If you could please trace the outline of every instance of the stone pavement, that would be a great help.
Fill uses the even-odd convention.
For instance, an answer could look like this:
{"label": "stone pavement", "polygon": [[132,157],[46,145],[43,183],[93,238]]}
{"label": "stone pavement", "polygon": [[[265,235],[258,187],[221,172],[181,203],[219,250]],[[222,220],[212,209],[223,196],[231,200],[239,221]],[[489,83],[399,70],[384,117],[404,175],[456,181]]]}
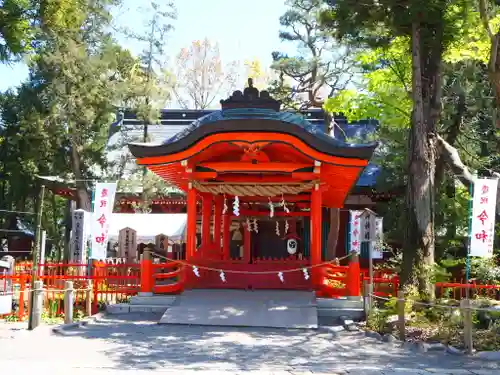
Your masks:
{"label": "stone pavement", "polygon": [[211,326],[289,328],[318,328],[318,313],[314,294],[308,291],[256,290],[251,291],[223,289],[199,290],[194,289],[183,292],[172,306],[168,308],[160,320],[160,324],[191,324]]}
{"label": "stone pavement", "polygon": [[30,373],[38,375],[109,375],[198,374],[272,374],[276,375],[311,374],[378,374],[453,374],[500,375],[500,363],[486,362],[474,358],[458,357],[441,353],[416,353],[390,343],[383,343],[366,337],[361,333],[342,332],[337,335],[325,331],[193,326],[168,326],[156,324],[160,316],[152,314],[128,315],[108,317],[96,323],[66,332],[65,336],[52,335],[49,327],[41,327],[30,333],[17,324],[0,323],[0,372],[15,371],[21,375]]}

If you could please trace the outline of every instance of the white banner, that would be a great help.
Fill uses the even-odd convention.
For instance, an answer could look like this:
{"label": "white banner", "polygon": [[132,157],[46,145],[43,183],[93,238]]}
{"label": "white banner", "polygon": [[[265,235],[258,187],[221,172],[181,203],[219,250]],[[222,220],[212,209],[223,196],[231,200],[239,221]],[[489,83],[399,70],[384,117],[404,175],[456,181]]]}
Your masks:
{"label": "white banner", "polygon": [[107,248],[109,233],[110,222],[112,214],[116,191],[117,183],[97,183],[94,198],[94,209],[91,222],[92,243],[91,252],[91,259],[104,260],[107,256]]}
{"label": "white banner", "polygon": [[495,220],[496,200],[498,181],[497,179],[477,179],[474,184],[474,189],[472,215],[470,250],[469,255],[488,258],[493,256],[493,247]]}
{"label": "white banner", "polygon": [[361,219],[361,229],[362,227],[361,235],[362,233],[361,240],[364,241],[372,241],[374,237],[373,230],[372,216],[369,212],[363,211]]}
{"label": "white banner", "polygon": [[127,260],[131,260],[137,257],[137,232],[133,229],[128,227],[123,229],[119,231],[118,247],[119,245],[118,252],[118,257],[122,258],[126,258]]}
{"label": "white banner", "polygon": [[350,212],[350,245],[349,247],[350,251],[355,251],[359,254],[361,249],[362,233],[362,216],[364,211],[354,210]]}
{"label": "white banner", "polygon": [[81,209],[73,211],[72,220],[72,225],[71,244],[69,260],[70,263],[77,263],[82,264],[86,263],[87,255],[87,243],[89,235],[89,227],[90,213]]}
{"label": "white banner", "polygon": [[372,214],[370,218],[372,222],[371,226],[373,229],[372,233],[372,237],[373,241],[371,242],[372,250],[372,259],[383,259],[383,246],[382,248],[383,240],[383,217],[377,217]]}

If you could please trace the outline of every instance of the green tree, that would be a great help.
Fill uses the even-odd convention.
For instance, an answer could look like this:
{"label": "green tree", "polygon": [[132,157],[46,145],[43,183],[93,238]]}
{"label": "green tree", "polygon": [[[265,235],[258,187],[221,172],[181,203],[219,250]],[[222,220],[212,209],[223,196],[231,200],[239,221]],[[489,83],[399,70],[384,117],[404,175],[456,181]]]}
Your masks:
{"label": "green tree", "polygon": [[331,38],[329,34],[320,27],[319,16],[324,9],[322,0],[287,0],[288,9],[280,18],[280,24],[283,29],[279,34],[282,41],[296,44],[299,52],[295,57],[282,52],[273,52],[273,61],[272,68],[277,72],[278,76],[271,84],[270,92],[275,97],[283,101],[285,107],[300,108],[306,109],[312,107],[321,108],[325,99],[332,96],[346,87],[354,74],[350,58],[351,46],[341,45]]}
{"label": "green tree", "polygon": [[433,288],[429,274],[434,264],[435,238],[435,172],[437,156],[436,139],[437,126],[441,111],[442,73],[443,53],[452,42],[459,39],[467,30],[469,4],[464,1],[435,0],[426,2],[418,1],[408,1],[404,5],[399,1],[385,0],[369,5],[350,0],[327,1],[331,8],[323,13],[323,24],[338,38],[354,44],[362,44],[366,46],[386,46],[397,37],[402,37],[408,40],[406,51],[411,57],[412,78],[411,83],[412,112],[410,132],[407,169],[408,173],[405,216],[407,221],[402,281],[404,285],[417,285],[422,294],[432,298]]}
{"label": "green tree", "polygon": [[[14,59],[20,58],[23,54],[32,52],[36,53],[36,49],[42,39],[44,34],[49,33],[53,34],[63,32],[68,29],[81,25],[85,18],[88,9],[93,6],[92,1],[82,0],[3,0],[0,5],[0,62],[5,62]],[[118,4],[119,0],[114,0],[109,3]]]}
{"label": "green tree", "polygon": [[[393,40],[390,45],[374,48],[358,54],[356,61],[365,70],[357,90],[345,90],[327,101],[325,108],[332,112],[343,112],[352,120],[367,118],[378,118],[380,123],[378,135],[381,143],[376,162],[383,166],[383,173],[378,184],[381,189],[405,185],[407,177],[406,163],[408,152],[408,130],[411,126],[411,114],[413,106],[410,87],[412,75],[410,57],[407,51],[407,39],[400,37]],[[438,145],[442,140],[451,151],[472,168],[478,170],[491,167],[497,158],[495,152],[496,142],[494,125],[489,108],[490,99],[493,94],[486,65],[481,61],[468,56],[468,44],[459,41],[450,45],[444,53],[442,99],[442,110],[437,127]],[[449,152],[443,152],[439,146],[435,172],[436,189],[436,232],[441,234],[435,254],[439,257],[446,255],[446,251],[459,249],[461,254],[465,254],[464,239],[467,227],[468,193],[471,184],[460,171],[452,170],[466,186],[462,187],[455,186],[456,177],[446,172],[445,166],[449,161]],[[379,207],[385,215],[388,225],[391,230],[390,237],[398,242],[402,241],[405,223],[401,219],[405,203],[403,197],[392,202],[390,207]]]}

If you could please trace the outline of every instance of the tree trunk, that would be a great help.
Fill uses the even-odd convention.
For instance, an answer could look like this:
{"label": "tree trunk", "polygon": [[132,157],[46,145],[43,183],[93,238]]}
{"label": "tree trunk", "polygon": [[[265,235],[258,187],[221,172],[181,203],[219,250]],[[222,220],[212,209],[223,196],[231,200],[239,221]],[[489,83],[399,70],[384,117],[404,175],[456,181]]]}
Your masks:
{"label": "tree trunk", "polygon": [[[428,38],[422,38],[422,25],[416,22],[412,26],[412,84],[413,106],[412,125],[409,138],[408,163],[408,179],[406,197],[406,215],[407,225],[403,258],[403,266],[401,276],[401,281],[404,286],[416,285],[421,295],[425,299],[433,298],[434,292],[431,277],[431,269],[434,263],[435,236],[434,229],[434,202],[435,188],[434,184],[436,159],[432,136],[435,132],[436,119],[439,114],[437,107],[440,95],[441,74],[438,67],[441,62],[441,54],[439,49],[426,45]],[[438,42],[442,39],[437,36]]]}
{"label": "tree trunk", "polygon": [[329,208],[330,219],[330,223],[328,236],[327,241],[327,261],[332,260],[337,256],[336,252],[338,241],[339,232],[340,224],[340,209],[336,208]]}
{"label": "tree trunk", "polygon": [[87,189],[86,182],[83,178],[81,166],[81,159],[77,144],[73,140],[71,148],[71,156],[72,170],[75,177],[76,195],[76,201],[77,209],[82,209],[89,212],[91,211],[91,199],[89,193]]}

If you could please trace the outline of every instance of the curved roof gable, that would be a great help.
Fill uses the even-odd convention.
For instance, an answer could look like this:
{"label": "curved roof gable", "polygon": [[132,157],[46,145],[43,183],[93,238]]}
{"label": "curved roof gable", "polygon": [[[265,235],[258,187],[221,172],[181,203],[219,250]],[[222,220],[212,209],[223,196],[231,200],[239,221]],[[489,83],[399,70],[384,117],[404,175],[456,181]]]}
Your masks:
{"label": "curved roof gable", "polygon": [[377,143],[363,144],[350,144],[332,137],[322,132],[314,125],[305,120],[303,116],[290,112],[277,112],[271,109],[259,108],[235,108],[215,111],[195,121],[188,127],[172,137],[167,139],[161,145],[155,144],[133,143],[129,144],[130,151],[137,158],[151,157],[174,154],[186,150],[207,136],[219,133],[228,133],[267,132],[288,134],[294,136],[318,151],[327,155],[370,160]]}

